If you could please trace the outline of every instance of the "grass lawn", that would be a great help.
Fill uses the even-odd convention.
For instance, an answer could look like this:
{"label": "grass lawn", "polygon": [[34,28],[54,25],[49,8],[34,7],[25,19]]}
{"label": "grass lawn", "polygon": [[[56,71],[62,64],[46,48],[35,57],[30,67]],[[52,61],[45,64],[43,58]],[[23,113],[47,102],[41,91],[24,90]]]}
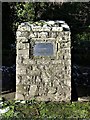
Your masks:
{"label": "grass lawn", "polygon": [[[85,120],[90,120],[90,102],[76,102],[70,103],[60,102],[62,103],[58,102],[38,102],[33,99],[34,100],[26,101],[19,101],[11,100],[5,101],[0,103],[0,109],[5,110],[6,108],[7,112],[3,113],[0,113],[0,116],[2,120],[8,120],[6,119],[10,120],[15,118],[16,120],[16,118],[20,120],[26,119],[26,118],[30,120],[37,120],[35,119],[44,120],[49,120],[47,119],[54,120],[52,119],[56,120],[58,119],[62,120],[71,119],[73,120],[75,117],[75,120],[81,118]],[[8,111],[7,109],[8,107]]]}

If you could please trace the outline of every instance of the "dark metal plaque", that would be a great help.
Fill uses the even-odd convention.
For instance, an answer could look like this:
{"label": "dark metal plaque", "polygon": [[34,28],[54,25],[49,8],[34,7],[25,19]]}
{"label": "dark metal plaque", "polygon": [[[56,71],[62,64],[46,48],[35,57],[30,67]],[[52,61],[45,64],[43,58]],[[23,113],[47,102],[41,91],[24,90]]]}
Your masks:
{"label": "dark metal plaque", "polygon": [[34,48],[33,52],[34,56],[49,56],[53,55],[53,44],[51,43],[36,43],[34,47]]}

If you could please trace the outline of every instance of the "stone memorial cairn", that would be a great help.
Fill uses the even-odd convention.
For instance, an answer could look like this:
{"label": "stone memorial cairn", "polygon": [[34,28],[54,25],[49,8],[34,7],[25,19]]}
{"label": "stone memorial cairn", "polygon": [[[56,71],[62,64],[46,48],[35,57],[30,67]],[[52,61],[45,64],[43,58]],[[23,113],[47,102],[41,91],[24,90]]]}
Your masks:
{"label": "stone memorial cairn", "polygon": [[17,43],[16,48],[17,52],[16,63],[16,99],[23,100],[29,100],[33,98],[34,98],[39,101],[70,101],[71,99],[71,51],[70,46],[71,48],[70,30],[68,25],[63,21],[46,21],[40,20],[42,21],[31,23],[33,22],[29,22],[21,23],[18,27],[16,34]]}

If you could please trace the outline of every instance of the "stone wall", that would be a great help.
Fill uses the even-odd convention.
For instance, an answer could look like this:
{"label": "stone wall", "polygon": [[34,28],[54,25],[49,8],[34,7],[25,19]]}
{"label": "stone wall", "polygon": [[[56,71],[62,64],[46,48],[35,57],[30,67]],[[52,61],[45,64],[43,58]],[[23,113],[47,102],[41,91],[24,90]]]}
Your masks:
{"label": "stone wall", "polygon": [[[20,23],[22,24],[18,26],[18,29],[16,34],[17,40],[17,45],[16,70],[16,99],[22,99],[28,100],[32,98],[35,98],[36,100],[43,101],[70,101],[71,97],[71,54],[70,45],[71,47],[70,31],[69,26],[63,21],[38,21],[40,22],[29,23],[31,22]],[[39,56],[41,55],[35,56],[34,53],[34,48],[36,44],[37,43],[51,43],[53,46],[53,55],[45,56]]]}

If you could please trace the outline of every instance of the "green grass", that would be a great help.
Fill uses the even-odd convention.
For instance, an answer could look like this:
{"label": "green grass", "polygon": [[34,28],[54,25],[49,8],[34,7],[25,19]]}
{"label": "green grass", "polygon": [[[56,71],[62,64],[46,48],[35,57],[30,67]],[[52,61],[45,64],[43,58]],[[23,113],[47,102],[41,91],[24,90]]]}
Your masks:
{"label": "green grass", "polygon": [[31,120],[38,119],[42,120],[45,119],[45,120],[48,119],[53,119],[51,120],[56,119],[56,120],[59,119],[64,119],[62,120],[73,118],[74,120],[74,118],[78,119],[79,118],[84,118],[82,119],[86,118],[89,119],[90,117],[90,102],[81,102],[67,103],[61,102],[63,103],[57,102],[38,102],[34,100],[29,101],[25,101],[25,103],[15,103],[14,99],[13,101],[6,101],[4,102],[3,107],[2,109],[8,106],[10,107],[10,110],[7,112],[3,114],[1,114],[1,116],[2,120],[7,119],[5,120],[9,119],[7,120],[19,118],[19,120],[21,119],[21,120],[25,118],[26,120],[26,118]]}

